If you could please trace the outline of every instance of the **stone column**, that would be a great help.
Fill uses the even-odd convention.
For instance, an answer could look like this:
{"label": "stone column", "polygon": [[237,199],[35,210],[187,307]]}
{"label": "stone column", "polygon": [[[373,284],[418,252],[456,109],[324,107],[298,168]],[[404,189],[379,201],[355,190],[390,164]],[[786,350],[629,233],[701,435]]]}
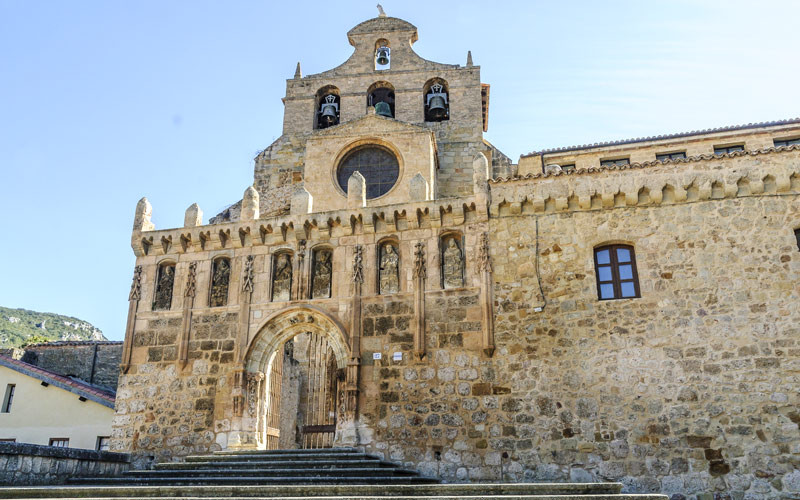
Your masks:
{"label": "stone column", "polygon": [[179,347],[178,360],[181,370],[185,367],[188,362],[188,347],[191,329],[192,313],[193,306],[196,293],[196,274],[197,262],[191,262],[189,266],[186,287],[184,293],[182,324],[182,332]]}
{"label": "stone column", "polygon": [[360,346],[362,327],[362,317],[361,302],[362,286],[364,281],[363,270],[363,249],[362,245],[355,245],[354,250],[353,273],[352,277],[353,289],[350,316],[350,359],[348,363],[346,377],[346,411],[348,419],[355,420],[357,409],[360,356]]}
{"label": "stone column", "polygon": [[305,280],[304,282],[305,269],[306,240],[302,239],[298,241],[296,260],[295,258],[295,269],[290,300],[303,300],[307,298],[305,295]]}
{"label": "stone column", "polygon": [[130,367],[134,337],[135,323],[138,306],[141,294],[142,265],[137,265],[134,270],[131,288],[129,295],[129,307],[126,326],[121,364],[120,365],[122,373],[127,373]]}
{"label": "stone column", "polygon": [[245,260],[240,293],[240,313],[236,344],[236,368],[234,372],[234,381],[232,389],[233,411],[235,417],[242,417],[244,412],[246,387],[246,375],[244,369],[244,364],[249,344],[249,323],[250,307],[254,285],[254,262],[256,258],[252,255],[248,255]]}
{"label": "stone column", "polygon": [[489,252],[488,233],[484,231],[480,237],[480,241],[478,251],[478,273],[480,281],[480,298],[482,314],[482,347],[484,352],[488,357],[492,357],[495,347],[494,337],[493,310],[493,283],[491,260]]}
{"label": "stone column", "polygon": [[422,359],[425,355],[425,283],[427,275],[425,261],[425,243],[421,241],[415,244],[414,261],[414,354],[418,359]]}

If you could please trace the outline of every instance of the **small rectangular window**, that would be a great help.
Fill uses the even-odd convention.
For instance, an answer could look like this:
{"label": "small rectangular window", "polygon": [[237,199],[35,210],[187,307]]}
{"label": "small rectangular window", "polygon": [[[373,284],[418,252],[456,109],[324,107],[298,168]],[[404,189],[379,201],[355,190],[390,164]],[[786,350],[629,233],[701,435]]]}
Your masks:
{"label": "small rectangular window", "polygon": [[14,443],[16,442],[16,438],[0,438],[0,442],[5,442]]}
{"label": "small rectangular window", "polygon": [[626,158],[612,159],[602,159],[599,164],[603,167],[617,166],[628,165],[630,164],[630,160],[627,156]]}
{"label": "small rectangular window", "polygon": [[563,172],[575,171],[575,165],[574,163],[572,164],[564,164],[560,165]]}
{"label": "small rectangular window", "polygon": [[798,248],[799,251],[800,249],[800,228],[799,228],[794,231]]}
{"label": "small rectangular window", "polygon": [[598,290],[598,299],[603,300],[608,300],[640,297],[637,269],[633,247],[626,245],[610,245],[595,248],[595,265]]}
{"label": "small rectangular window", "polygon": [[714,146],[714,155],[722,155],[734,152],[744,151],[744,147],[743,143],[738,145],[722,146]]}
{"label": "small rectangular window", "polygon": [[109,450],[110,438],[109,436],[98,436],[97,439],[96,450],[99,451],[107,451]]}
{"label": "small rectangular window", "polygon": [[680,152],[664,153],[656,154],[656,160],[659,161],[673,160],[682,159],[686,159],[686,154],[685,150]]}
{"label": "small rectangular window", "polygon": [[797,138],[783,139],[776,139],[772,142],[774,142],[774,147],[784,147],[794,145],[800,145],[800,137]]}
{"label": "small rectangular window", "polygon": [[15,384],[8,384],[5,393],[3,401],[2,410],[3,413],[9,413],[11,409],[14,396],[15,388]]}
{"label": "small rectangular window", "polygon": [[50,438],[49,442],[49,446],[56,447],[65,447],[63,448],[69,447],[69,438]]}

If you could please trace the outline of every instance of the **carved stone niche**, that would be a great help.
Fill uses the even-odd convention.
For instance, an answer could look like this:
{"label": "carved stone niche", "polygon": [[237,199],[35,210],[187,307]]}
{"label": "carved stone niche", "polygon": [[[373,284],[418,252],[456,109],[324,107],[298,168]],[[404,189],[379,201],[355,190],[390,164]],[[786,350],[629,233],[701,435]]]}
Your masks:
{"label": "carved stone niche", "polygon": [[272,301],[286,301],[291,300],[292,280],[292,254],[285,252],[274,255],[273,265],[272,292]]}
{"label": "carved stone niche", "polygon": [[175,264],[171,262],[166,262],[159,265],[157,273],[154,297],[152,310],[169,310],[171,306],[174,283],[175,275]]}
{"label": "carved stone niche", "polygon": [[379,294],[383,295],[397,293],[400,291],[399,280],[400,258],[396,243],[392,241],[381,244],[379,248],[379,277],[378,286]]}
{"label": "carved stone niche", "polygon": [[311,291],[311,296],[313,299],[322,298],[329,298],[331,295],[332,273],[332,250],[326,248],[313,251]]}
{"label": "carved stone niche", "polygon": [[227,305],[228,301],[228,295],[231,267],[230,259],[222,257],[214,260],[212,264],[212,274],[209,299],[209,307],[218,307]]}
{"label": "carved stone niche", "polygon": [[447,289],[464,287],[464,261],[462,243],[460,235],[454,234],[444,236],[441,240],[441,265],[442,287]]}

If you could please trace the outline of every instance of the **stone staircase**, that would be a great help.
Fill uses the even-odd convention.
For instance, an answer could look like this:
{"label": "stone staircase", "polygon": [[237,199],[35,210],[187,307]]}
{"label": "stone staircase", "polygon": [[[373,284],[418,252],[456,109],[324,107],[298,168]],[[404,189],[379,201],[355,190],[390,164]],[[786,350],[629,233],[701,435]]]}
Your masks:
{"label": "stone staircase", "polygon": [[662,495],[632,495],[620,493],[622,485],[618,483],[534,483],[512,484],[441,484],[440,479],[422,476],[417,472],[351,448],[336,449],[217,452],[209,455],[189,456],[182,462],[158,463],[153,470],[132,470],[117,478],[74,477],[65,486],[0,488],[0,498],[90,498],[94,499],[189,498],[239,498],[349,500],[489,500],[623,500],[667,499]]}

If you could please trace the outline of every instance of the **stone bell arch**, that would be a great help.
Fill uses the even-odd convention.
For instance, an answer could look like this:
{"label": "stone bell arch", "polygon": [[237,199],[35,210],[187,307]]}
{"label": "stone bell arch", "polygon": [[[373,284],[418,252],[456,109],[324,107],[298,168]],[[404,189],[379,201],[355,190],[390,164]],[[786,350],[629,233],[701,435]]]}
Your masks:
{"label": "stone bell arch", "polygon": [[234,376],[233,401],[235,422],[229,435],[229,448],[264,448],[264,440],[260,437],[264,430],[260,426],[264,419],[263,411],[269,402],[264,399],[270,396],[270,375],[278,354],[283,355],[284,343],[301,334],[310,334],[324,337],[333,354],[337,370],[344,375],[344,383],[341,390],[334,394],[337,417],[333,443],[337,445],[351,444],[345,437],[353,434],[345,430],[352,428],[356,417],[357,385],[357,371],[348,368],[352,357],[349,339],[346,329],[337,318],[321,308],[310,305],[298,305],[275,312],[263,321],[247,347],[239,369]]}

